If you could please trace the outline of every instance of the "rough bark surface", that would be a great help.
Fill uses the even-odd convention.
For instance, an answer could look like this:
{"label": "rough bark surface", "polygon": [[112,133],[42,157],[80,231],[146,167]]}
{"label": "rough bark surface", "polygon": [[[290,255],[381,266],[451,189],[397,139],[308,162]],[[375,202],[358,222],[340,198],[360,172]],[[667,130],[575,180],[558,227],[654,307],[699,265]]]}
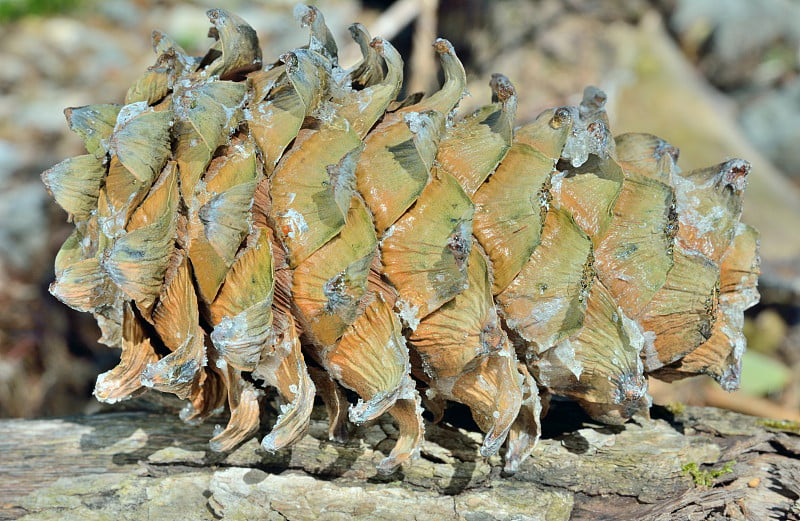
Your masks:
{"label": "rough bark surface", "polygon": [[[534,454],[514,476],[502,475],[500,457],[479,457],[480,434],[448,424],[430,425],[420,459],[389,476],[378,475],[375,467],[392,445],[396,430],[389,420],[361,428],[352,441],[342,444],[327,441],[327,424],[320,410],[307,437],[291,449],[267,455],[254,439],[230,453],[209,452],[207,443],[215,424],[188,426],[169,414],[145,410],[121,410],[86,416],[43,420],[5,420],[0,423],[0,519],[51,520],[237,519],[299,520],[485,520],[652,519],[733,520],[800,519],[800,436],[770,429],[754,418],[711,408],[687,408],[677,415],[656,407],[652,420],[642,418],[618,428],[594,425],[576,407],[558,402],[550,414],[550,428]],[[683,469],[693,462],[701,473],[729,466],[730,471],[713,478],[708,473],[694,477]],[[697,485],[706,476],[712,486]]]}

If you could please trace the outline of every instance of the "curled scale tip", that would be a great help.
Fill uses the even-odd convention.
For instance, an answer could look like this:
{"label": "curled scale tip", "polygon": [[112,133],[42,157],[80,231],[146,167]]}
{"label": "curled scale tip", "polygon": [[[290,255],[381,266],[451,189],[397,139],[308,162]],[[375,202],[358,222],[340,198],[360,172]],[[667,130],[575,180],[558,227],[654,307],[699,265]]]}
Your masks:
{"label": "curled scale tip", "polygon": [[440,54],[454,54],[454,48],[452,44],[448,40],[441,38],[437,38],[434,43],[433,46],[436,52]]}
{"label": "curled scale tip", "polygon": [[746,179],[750,171],[751,167],[750,163],[744,160],[736,158],[737,159],[732,159],[723,164],[722,170],[723,182],[738,192],[743,191],[746,186]]}
{"label": "curled scale tip", "polygon": [[584,91],[582,100],[580,106],[581,112],[583,116],[603,110],[605,104],[607,100],[607,96],[606,93],[597,87],[593,86],[587,86]]}
{"label": "curled scale tip", "polygon": [[225,11],[218,8],[210,9],[206,12],[209,19],[213,21],[218,23],[223,24],[227,21],[227,17]]}
{"label": "curled scale tip", "polygon": [[369,41],[369,32],[363,24],[359,23],[353,23],[348,27],[348,31],[351,36],[351,38],[360,43],[362,40]]}
{"label": "curled scale tip", "polygon": [[297,4],[294,9],[293,14],[296,20],[300,23],[302,27],[308,27],[315,21],[320,11],[316,7],[304,4]]}
{"label": "curled scale tip", "polygon": [[299,60],[296,53],[292,51],[281,54],[278,59],[287,66],[290,70],[297,67]]}
{"label": "curled scale tip", "polygon": [[506,440],[508,432],[506,430],[498,433],[492,432],[486,434],[483,442],[479,450],[481,456],[488,457],[496,454],[499,450],[505,440]]}
{"label": "curled scale tip", "polygon": [[677,163],[680,154],[680,150],[676,147],[672,145],[664,140],[658,138],[658,143],[655,149],[654,153],[656,158],[659,159],[665,155],[671,156],[673,163]]}
{"label": "curled scale tip", "polygon": [[514,87],[510,80],[505,75],[497,73],[491,75],[490,86],[493,92],[493,102],[496,98],[496,101],[504,102],[517,95]]}
{"label": "curled scale tip", "polygon": [[561,107],[556,109],[552,117],[549,122],[549,126],[554,129],[559,129],[570,123],[572,119],[572,115],[570,110],[566,107]]}
{"label": "curled scale tip", "polygon": [[732,392],[739,389],[741,380],[741,372],[742,368],[741,363],[741,359],[735,361],[726,367],[722,374],[718,377],[717,381],[724,390],[728,392]]}
{"label": "curled scale tip", "polygon": [[158,30],[153,30],[151,34],[151,39],[153,46],[154,50],[158,50],[159,44],[167,37],[164,33]]}
{"label": "curled scale tip", "polygon": [[384,38],[380,37],[375,37],[371,40],[369,45],[379,53],[384,53],[384,47],[387,42]]}

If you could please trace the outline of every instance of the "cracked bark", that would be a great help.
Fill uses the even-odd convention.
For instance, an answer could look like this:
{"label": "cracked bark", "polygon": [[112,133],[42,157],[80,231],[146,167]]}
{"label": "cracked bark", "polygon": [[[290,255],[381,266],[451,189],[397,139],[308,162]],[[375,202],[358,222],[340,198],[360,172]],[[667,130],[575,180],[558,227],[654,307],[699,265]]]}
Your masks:
{"label": "cracked bark", "polygon": [[[652,419],[638,419],[620,428],[595,425],[570,403],[556,403],[545,423],[544,440],[513,477],[501,473],[501,457],[482,458],[478,453],[481,434],[449,423],[429,426],[420,459],[389,476],[378,475],[374,468],[392,445],[396,430],[389,418],[355,430],[350,442],[339,444],[325,440],[328,424],[319,410],[306,437],[291,449],[269,454],[262,451],[254,439],[230,453],[214,453],[207,449],[215,422],[195,426],[183,424],[169,412],[137,409],[147,402],[137,401],[123,408],[87,416],[57,419],[0,421],[0,519],[252,519],[282,520],[393,519],[491,520],[674,519],[800,519],[800,435],[767,429],[754,418],[710,408],[688,408],[677,416],[655,407]],[[681,468],[693,462],[702,470],[718,469],[733,460],[732,471],[714,479],[711,487],[698,486]]]}

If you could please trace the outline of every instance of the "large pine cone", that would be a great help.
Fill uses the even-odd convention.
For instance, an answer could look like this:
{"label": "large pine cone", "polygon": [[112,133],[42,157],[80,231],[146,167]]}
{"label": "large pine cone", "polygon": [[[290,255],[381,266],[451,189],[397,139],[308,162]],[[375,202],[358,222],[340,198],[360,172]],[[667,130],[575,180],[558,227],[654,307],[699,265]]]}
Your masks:
{"label": "large pine cone", "polygon": [[743,311],[757,301],[757,232],[739,222],[748,163],[738,159],[684,174],[676,167],[677,149],[646,133],[611,137],[601,91],[589,87],[580,106],[548,110],[530,124],[514,130],[516,91],[503,75],[491,78],[494,102],[455,124],[451,115],[465,91],[464,70],[447,40],[434,43],[444,71],[444,85],[432,95],[395,101],[402,84],[402,59],[390,43],[354,24],[350,32],[363,51],[363,61],[350,71],[338,67],[336,45],[318,10],[307,6],[296,13],[311,33],[309,46],[283,54],[277,63],[264,67],[254,30],[239,18],[222,10],[208,11],[217,41],[203,58],[190,57],[165,35],[154,34],[157,61],[129,90],[124,105],[94,105],[66,110],[69,126],[84,138],[89,154],[64,161],[43,174],[44,182],[77,227],[58,254],[52,294],[76,309],[94,313],[107,345],[123,348],[120,365],[98,378],[95,395],[111,403],[150,387],[189,400],[182,418],[199,421],[228,403],[230,423],[211,440],[213,449],[228,450],[258,431],[263,387],[274,386],[284,401],[277,423],[261,444],[272,451],[298,441],[308,424],[315,393],[319,392],[331,411],[331,437],[341,436],[348,405],[340,385],[361,397],[349,410],[349,420],[361,424],[389,412],[400,426],[397,444],[379,468],[388,472],[417,453],[424,433],[421,401],[439,418],[447,399],[467,405],[485,436],[482,452],[491,455],[507,440],[507,469],[514,469],[531,451],[538,436],[543,397],[550,393],[573,397],[597,420],[618,424],[649,405],[646,374],[669,380],[705,372],[730,389],[737,385],[743,348]]}

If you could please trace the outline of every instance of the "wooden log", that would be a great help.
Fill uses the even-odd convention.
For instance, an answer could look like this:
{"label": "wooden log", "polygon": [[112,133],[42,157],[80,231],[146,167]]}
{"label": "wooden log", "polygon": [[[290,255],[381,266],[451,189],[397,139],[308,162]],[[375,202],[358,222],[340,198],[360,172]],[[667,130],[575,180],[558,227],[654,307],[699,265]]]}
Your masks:
{"label": "wooden log", "polygon": [[663,408],[653,408],[653,419],[638,418],[622,427],[597,426],[573,404],[557,401],[549,414],[542,442],[514,476],[503,474],[501,457],[480,457],[480,433],[449,422],[429,426],[420,459],[389,476],[378,475],[374,467],[392,447],[397,430],[388,418],[357,429],[350,442],[339,444],[326,440],[327,422],[319,410],[306,437],[292,448],[272,454],[262,451],[254,439],[230,453],[213,453],[207,447],[215,424],[187,425],[171,414],[149,410],[113,410],[86,416],[52,419],[0,421],[0,519],[48,520],[127,519],[211,520],[216,519],[319,520],[539,520],[800,519],[800,436],[754,418],[712,408],[688,408],[675,415]]}

